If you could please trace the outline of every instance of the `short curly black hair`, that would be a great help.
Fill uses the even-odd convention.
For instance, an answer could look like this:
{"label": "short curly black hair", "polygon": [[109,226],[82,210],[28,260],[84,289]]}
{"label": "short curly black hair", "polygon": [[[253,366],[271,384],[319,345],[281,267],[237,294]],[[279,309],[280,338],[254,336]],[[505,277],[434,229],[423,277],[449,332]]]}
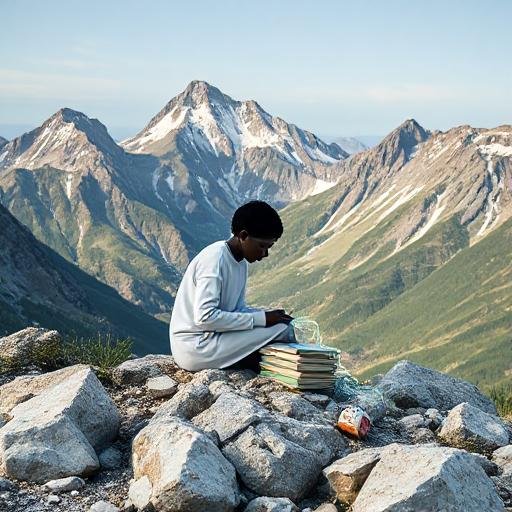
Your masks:
{"label": "short curly black hair", "polygon": [[253,200],[243,205],[236,210],[233,216],[231,226],[231,231],[236,236],[240,231],[245,230],[253,237],[268,239],[276,239],[280,238],[283,232],[283,227],[282,222],[276,210],[266,202],[257,200]]}

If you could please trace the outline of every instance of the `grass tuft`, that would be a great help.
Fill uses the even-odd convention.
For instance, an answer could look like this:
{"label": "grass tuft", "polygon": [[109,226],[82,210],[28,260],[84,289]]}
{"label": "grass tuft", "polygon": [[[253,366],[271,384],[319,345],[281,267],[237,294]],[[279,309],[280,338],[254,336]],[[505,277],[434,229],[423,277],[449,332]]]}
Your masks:
{"label": "grass tuft", "polygon": [[512,383],[507,383],[491,387],[490,394],[491,398],[494,402],[498,411],[499,415],[506,418],[512,418]]}
{"label": "grass tuft", "polygon": [[22,360],[4,357],[0,357],[0,373],[17,372],[29,366],[35,366],[45,371],[51,371],[78,364],[85,364],[93,367],[100,379],[110,382],[112,369],[131,357],[133,343],[131,339],[113,339],[110,334],[103,335],[98,334],[96,338],[80,338],[76,335],[69,337],[62,342],[57,341],[38,348]]}

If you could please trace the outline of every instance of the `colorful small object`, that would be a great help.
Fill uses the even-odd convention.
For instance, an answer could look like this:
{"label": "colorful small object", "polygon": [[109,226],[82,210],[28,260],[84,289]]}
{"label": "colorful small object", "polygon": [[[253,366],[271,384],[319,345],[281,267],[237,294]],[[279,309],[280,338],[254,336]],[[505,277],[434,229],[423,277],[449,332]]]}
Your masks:
{"label": "colorful small object", "polygon": [[356,406],[348,406],[342,410],[337,423],[338,428],[342,431],[351,434],[358,438],[366,437],[370,429],[370,425],[371,423],[369,415],[360,407]]}

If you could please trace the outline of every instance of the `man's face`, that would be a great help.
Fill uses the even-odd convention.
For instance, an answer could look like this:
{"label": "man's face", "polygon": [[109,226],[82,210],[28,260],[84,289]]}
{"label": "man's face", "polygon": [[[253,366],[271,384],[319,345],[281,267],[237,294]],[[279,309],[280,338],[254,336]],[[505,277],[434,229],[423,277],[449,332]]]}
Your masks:
{"label": "man's face", "polygon": [[268,239],[253,237],[249,235],[246,231],[241,231],[238,238],[240,239],[244,257],[249,263],[253,263],[267,257],[269,249],[272,247],[276,240],[277,239]]}

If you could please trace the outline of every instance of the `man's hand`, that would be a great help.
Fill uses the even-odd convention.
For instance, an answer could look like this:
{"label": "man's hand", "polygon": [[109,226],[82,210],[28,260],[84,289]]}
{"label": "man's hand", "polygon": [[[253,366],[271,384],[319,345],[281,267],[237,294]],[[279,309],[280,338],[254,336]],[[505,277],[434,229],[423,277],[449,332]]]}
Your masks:
{"label": "man's hand", "polygon": [[287,314],[286,314],[285,310],[279,309],[280,310],[265,311],[266,321],[266,327],[268,327],[281,323],[289,324],[293,319],[293,317]]}

